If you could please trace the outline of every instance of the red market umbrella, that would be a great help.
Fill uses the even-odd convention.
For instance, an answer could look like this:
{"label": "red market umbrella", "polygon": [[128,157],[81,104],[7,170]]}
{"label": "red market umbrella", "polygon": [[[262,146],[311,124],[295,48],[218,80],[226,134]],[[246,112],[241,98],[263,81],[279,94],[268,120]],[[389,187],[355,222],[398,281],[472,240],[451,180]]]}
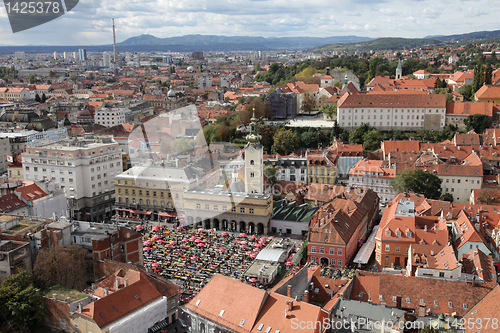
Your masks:
{"label": "red market umbrella", "polygon": [[227,236],[230,235],[226,232],[222,232],[222,236]]}
{"label": "red market umbrella", "polygon": [[157,226],[160,228],[164,228],[166,226],[162,225]]}
{"label": "red market umbrella", "polygon": [[257,248],[255,248],[254,247],[253,252],[258,252],[261,250]]}
{"label": "red market umbrella", "polygon": [[164,245],[168,248],[171,248],[173,246],[170,244]]}
{"label": "red market umbrella", "polygon": [[226,250],[222,248],[219,248],[218,251],[222,253],[226,252]]}
{"label": "red market umbrella", "polygon": [[253,235],[249,238],[253,239],[257,239],[257,236]]}
{"label": "red market umbrella", "polygon": [[255,245],[255,246],[259,248],[263,246],[263,245],[259,243]]}
{"label": "red market umbrella", "polygon": [[138,225],[137,224],[136,229],[140,229],[144,227],[142,225]]}
{"label": "red market umbrella", "polygon": [[240,233],[240,236],[245,237],[248,235],[245,233]]}
{"label": "red market umbrella", "polygon": [[214,229],[210,229],[207,231],[211,232],[214,232]]}
{"label": "red market umbrella", "polygon": [[145,248],[143,248],[143,250],[148,251],[151,249],[148,247]]}
{"label": "red market umbrella", "polygon": [[175,245],[178,243],[175,241],[171,241],[170,243],[171,245]]}
{"label": "red market umbrella", "polygon": [[201,232],[205,230],[203,228],[199,228],[198,231],[199,232]]}
{"label": "red market umbrella", "polygon": [[182,240],[183,244],[184,243],[188,242],[188,240],[189,239],[185,238],[183,239]]}
{"label": "red market umbrella", "polygon": [[204,244],[202,243],[198,243],[197,246],[200,247],[204,247]]}
{"label": "red market umbrella", "polygon": [[247,251],[246,254],[247,256],[251,256],[253,253],[251,251]]}
{"label": "red market umbrella", "polygon": [[177,230],[181,230],[184,228],[181,226],[179,226],[178,225]]}
{"label": "red market umbrella", "polygon": [[199,243],[202,242],[201,239],[195,239],[194,241],[195,243]]}
{"label": "red market umbrella", "polygon": [[150,266],[155,267],[159,267],[159,263],[154,263]]}
{"label": "red market umbrella", "polygon": [[288,261],[284,264],[287,266],[291,266],[294,264],[292,262]]}
{"label": "red market umbrella", "polygon": [[159,229],[159,227],[158,226],[154,226],[152,229],[152,231],[158,231]]}
{"label": "red market umbrella", "polygon": [[253,283],[258,282],[258,279],[254,278],[250,278],[252,279],[249,279],[249,282]]}
{"label": "red market umbrella", "polygon": [[257,256],[257,254],[256,253],[252,253],[250,256],[255,259]]}
{"label": "red market umbrella", "polygon": [[292,254],[291,253],[290,258],[293,258],[294,256],[294,254]]}
{"label": "red market umbrella", "polygon": [[241,250],[242,249],[245,249],[247,246],[244,244],[240,245]]}
{"label": "red market umbrella", "polygon": [[198,259],[198,257],[194,256],[190,257],[190,260],[193,261],[197,261]]}
{"label": "red market umbrella", "polygon": [[245,245],[249,244],[248,243],[247,241],[241,241],[240,244]]}
{"label": "red market umbrella", "polygon": [[156,241],[158,242],[156,243],[164,243],[164,240],[160,239]]}
{"label": "red market umbrella", "polygon": [[276,238],[272,236],[267,239],[272,240]]}

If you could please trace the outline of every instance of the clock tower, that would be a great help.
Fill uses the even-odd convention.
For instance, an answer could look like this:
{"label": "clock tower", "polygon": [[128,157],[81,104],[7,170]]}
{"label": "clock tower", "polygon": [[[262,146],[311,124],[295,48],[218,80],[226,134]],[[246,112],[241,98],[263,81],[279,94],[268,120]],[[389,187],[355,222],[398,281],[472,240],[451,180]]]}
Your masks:
{"label": "clock tower", "polygon": [[262,194],[264,193],[263,176],[263,148],[260,142],[261,136],[257,134],[256,128],[257,124],[257,120],[255,117],[255,109],[253,109],[253,117],[251,118],[250,133],[246,138],[248,143],[245,147],[245,193],[251,193]]}

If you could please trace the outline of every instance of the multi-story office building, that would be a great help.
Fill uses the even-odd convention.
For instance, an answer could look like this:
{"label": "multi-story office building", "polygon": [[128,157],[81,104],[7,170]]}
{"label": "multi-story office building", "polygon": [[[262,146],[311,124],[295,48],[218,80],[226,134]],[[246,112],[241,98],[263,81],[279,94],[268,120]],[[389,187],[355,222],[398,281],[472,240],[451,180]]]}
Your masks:
{"label": "multi-story office building", "polygon": [[113,108],[109,109],[106,108],[99,110],[94,114],[95,124],[101,125],[107,127],[112,127],[126,123],[125,122],[125,110],[121,108]]}
{"label": "multi-story office building", "polygon": [[114,203],[114,177],[122,171],[122,154],[117,143],[111,136],[93,137],[93,135],[86,136],[44,145],[28,147],[22,157],[24,172],[24,179],[30,181],[43,180],[60,184],[65,189],[71,210],[72,217],[80,220],[99,221],[111,217]]}
{"label": "multi-story office building", "polygon": [[79,60],[82,61],[86,61],[87,59],[87,54],[86,49],[80,49],[78,50]]}

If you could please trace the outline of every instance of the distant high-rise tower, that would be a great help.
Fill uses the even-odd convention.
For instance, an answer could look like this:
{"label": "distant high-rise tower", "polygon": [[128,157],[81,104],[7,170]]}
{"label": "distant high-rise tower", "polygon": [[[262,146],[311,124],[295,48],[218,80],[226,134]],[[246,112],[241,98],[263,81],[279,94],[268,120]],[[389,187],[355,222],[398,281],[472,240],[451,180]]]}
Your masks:
{"label": "distant high-rise tower", "polygon": [[111,67],[111,55],[109,53],[105,52],[104,54],[103,52],[103,67]]}
{"label": "distant high-rise tower", "polygon": [[398,64],[396,71],[396,78],[394,79],[398,80],[401,80],[402,78],[402,71],[401,62],[399,59]]}
{"label": "distant high-rise tower", "polygon": [[58,53],[56,52],[53,53],[54,60],[57,60],[58,58]]}
{"label": "distant high-rise tower", "polygon": [[114,59],[114,63],[117,64],[117,55],[116,40],[115,27],[114,18],[112,19],[113,31],[113,43]]}
{"label": "distant high-rise tower", "polygon": [[78,52],[79,56],[79,60],[81,61],[85,61],[87,60],[87,56],[86,49],[79,49]]}

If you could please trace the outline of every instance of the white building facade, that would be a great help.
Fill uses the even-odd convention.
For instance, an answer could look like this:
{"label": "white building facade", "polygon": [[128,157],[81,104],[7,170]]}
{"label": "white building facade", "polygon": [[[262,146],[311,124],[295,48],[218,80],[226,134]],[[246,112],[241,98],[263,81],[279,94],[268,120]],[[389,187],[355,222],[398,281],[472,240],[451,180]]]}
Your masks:
{"label": "white building facade", "polygon": [[61,187],[65,189],[73,217],[83,220],[92,221],[100,221],[111,216],[114,202],[114,177],[122,171],[122,154],[117,143],[110,137],[84,137],[39,147],[29,147],[22,155],[24,179],[28,181],[44,180],[59,183]]}
{"label": "white building facade", "polygon": [[440,130],[445,127],[446,107],[446,95],[410,94],[359,94],[357,95],[346,93],[338,102],[337,122],[340,127],[347,130],[352,130],[365,123],[380,130],[397,130],[401,131],[430,130]]}

